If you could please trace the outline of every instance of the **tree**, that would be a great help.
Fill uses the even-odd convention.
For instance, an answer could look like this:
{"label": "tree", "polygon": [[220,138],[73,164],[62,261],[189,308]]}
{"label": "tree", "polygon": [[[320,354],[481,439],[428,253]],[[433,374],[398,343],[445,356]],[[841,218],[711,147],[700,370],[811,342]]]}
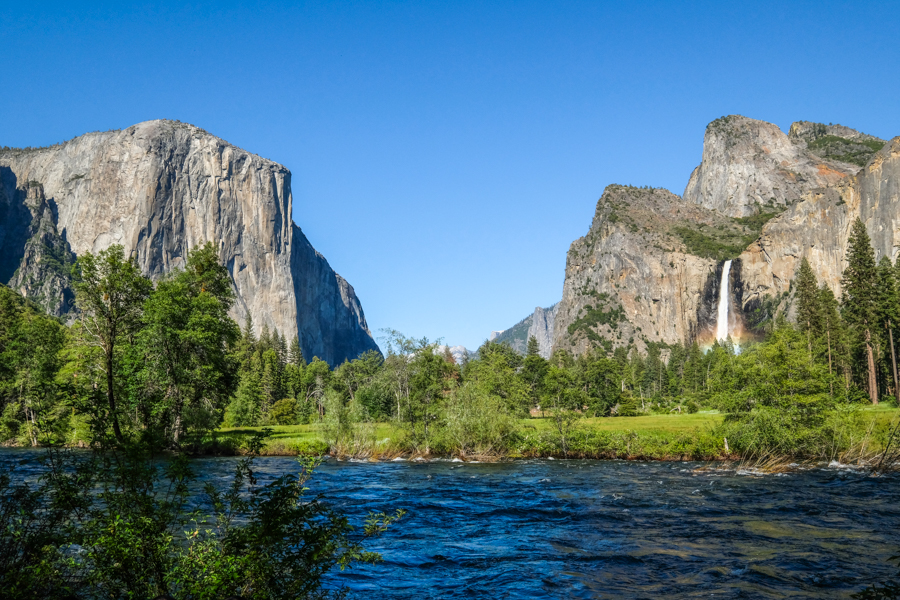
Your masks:
{"label": "tree", "polygon": [[900,319],[900,297],[895,270],[889,259],[885,256],[878,263],[877,300],[878,324],[885,333],[880,336],[881,342],[879,350],[880,365],[879,374],[885,388],[893,388],[900,403],[900,386],[898,382],[896,355],[894,344],[894,331]]}
{"label": "tree", "polygon": [[218,425],[222,410],[235,385],[226,349],[238,339],[239,333],[236,324],[228,315],[233,299],[228,270],[218,262],[214,246],[210,243],[190,251],[185,270],[173,273],[160,282],[144,304],[142,329],[135,335],[140,347],[141,383],[145,391],[152,396],[150,413],[164,417],[165,421],[155,424],[171,432],[171,440],[177,445],[188,429],[208,430]]}
{"label": "tree", "polygon": [[111,424],[116,440],[121,443],[123,439],[116,400],[115,375],[118,344],[131,337],[139,327],[144,302],[152,290],[152,282],[141,274],[134,258],[125,259],[123,246],[114,245],[96,255],[87,252],[77,260],[77,267],[80,273],[80,281],[75,284],[77,306],[81,312],[81,323],[86,342],[101,349],[106,379],[107,411],[106,416]]}
{"label": "tree", "polygon": [[812,340],[814,333],[820,329],[819,318],[819,290],[816,276],[805,256],[801,262],[795,282],[796,312],[797,323],[800,331],[806,334],[807,338],[808,351],[812,356]]}
{"label": "tree", "polygon": [[298,338],[294,337],[291,341],[289,346],[287,363],[297,366],[305,366],[305,362],[300,344]]}
{"label": "tree", "polygon": [[548,368],[548,362],[539,354],[537,341],[535,337],[531,336],[528,343],[528,351],[519,374],[526,387],[530,406],[534,407],[539,405],[543,380]]}
{"label": "tree", "polygon": [[874,350],[876,343],[878,312],[876,287],[877,273],[874,250],[864,224],[858,217],[852,226],[847,254],[847,265],[841,280],[843,292],[841,301],[843,316],[850,333],[852,350],[857,358],[856,362],[863,365],[859,372],[865,373],[865,385],[870,398],[874,404],[878,404],[878,391]]}
{"label": "tree", "polygon": [[849,388],[851,377],[851,372],[846,340],[846,334],[843,322],[840,315],[840,306],[833,292],[827,285],[823,284],[819,291],[820,320],[822,329],[820,333],[820,343],[829,368],[829,376],[833,373],[840,373],[844,380],[845,388]]}

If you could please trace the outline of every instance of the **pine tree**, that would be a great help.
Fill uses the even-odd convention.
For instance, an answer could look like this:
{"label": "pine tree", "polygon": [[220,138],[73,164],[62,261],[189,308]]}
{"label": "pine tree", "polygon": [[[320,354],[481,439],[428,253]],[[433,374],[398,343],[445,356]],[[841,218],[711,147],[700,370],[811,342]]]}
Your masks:
{"label": "pine tree", "polygon": [[300,346],[299,339],[295,337],[291,341],[288,353],[288,361],[289,363],[299,367],[305,366],[305,362],[302,350]]}
{"label": "pine tree", "polygon": [[248,342],[251,346],[256,344],[256,340],[253,323],[252,317],[249,312],[245,319],[245,323],[241,333],[242,335],[242,339]]}
{"label": "pine tree", "polygon": [[883,333],[880,337],[880,344],[878,355],[879,379],[882,383],[883,388],[892,388],[900,399],[900,388],[897,380],[896,351],[893,344],[894,334],[898,321],[898,313],[900,298],[895,271],[891,262],[885,255],[878,263],[877,300],[878,324]]}
{"label": "pine tree", "polygon": [[877,273],[874,250],[864,224],[858,217],[852,227],[847,254],[847,266],[844,271],[841,283],[843,290],[841,303],[844,320],[849,331],[851,346],[859,373],[872,402],[878,404],[878,391],[874,350],[876,343],[878,314],[876,289]]}
{"label": "pine tree", "polygon": [[806,335],[809,354],[812,358],[812,340],[822,328],[819,322],[819,290],[816,276],[805,257],[803,257],[795,282],[796,312],[798,329]]}
{"label": "pine tree", "polygon": [[526,356],[530,356],[539,355],[539,344],[535,336],[530,336],[528,340],[527,347],[527,352]]}
{"label": "pine tree", "polygon": [[275,348],[278,358],[278,359],[282,366],[287,362],[288,349],[285,337],[279,333],[276,328],[274,336]]}
{"label": "pine tree", "polygon": [[843,377],[845,388],[849,387],[851,379],[851,372],[846,340],[846,332],[840,315],[839,304],[833,292],[827,285],[823,284],[819,291],[819,300],[821,331],[818,338],[818,345],[821,349],[821,354],[823,362],[827,361],[829,368],[829,374],[839,375]]}
{"label": "pine tree", "polygon": [[258,342],[259,347],[264,351],[275,348],[274,347],[272,336],[268,323],[264,323]]}

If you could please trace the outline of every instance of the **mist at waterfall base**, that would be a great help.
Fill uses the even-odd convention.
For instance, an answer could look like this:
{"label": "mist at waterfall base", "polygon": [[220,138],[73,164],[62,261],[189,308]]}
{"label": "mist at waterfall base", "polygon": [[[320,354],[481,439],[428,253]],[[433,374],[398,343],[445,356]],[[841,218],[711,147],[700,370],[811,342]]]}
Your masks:
{"label": "mist at waterfall base", "polygon": [[[366,542],[369,549],[382,553],[384,561],[373,566],[358,566],[329,576],[330,585],[350,587],[356,597],[386,599],[523,598],[845,598],[850,591],[890,577],[896,569],[886,560],[896,552],[900,525],[900,473],[874,478],[837,464],[770,476],[688,462],[650,462],[578,460],[524,460],[500,463],[420,462],[358,463],[329,460],[320,467],[308,487],[359,524],[369,511],[408,510],[408,514],[382,537]],[[233,473],[235,458],[203,458],[191,462],[199,477],[192,484],[200,510],[209,510],[201,490],[207,481],[223,486]],[[37,476],[39,449],[0,449],[0,468],[20,481]],[[286,457],[265,457],[256,460],[254,471],[261,484],[298,470],[297,461]]]}

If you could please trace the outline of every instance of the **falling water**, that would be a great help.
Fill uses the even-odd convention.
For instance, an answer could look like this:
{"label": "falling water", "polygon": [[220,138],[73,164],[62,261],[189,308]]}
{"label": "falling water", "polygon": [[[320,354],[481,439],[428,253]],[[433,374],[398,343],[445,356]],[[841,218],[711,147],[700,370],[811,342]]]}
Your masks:
{"label": "falling water", "polygon": [[725,341],[729,334],[728,318],[729,310],[729,276],[732,260],[728,260],[724,263],[720,285],[717,321],[717,328],[716,339],[719,341]]}

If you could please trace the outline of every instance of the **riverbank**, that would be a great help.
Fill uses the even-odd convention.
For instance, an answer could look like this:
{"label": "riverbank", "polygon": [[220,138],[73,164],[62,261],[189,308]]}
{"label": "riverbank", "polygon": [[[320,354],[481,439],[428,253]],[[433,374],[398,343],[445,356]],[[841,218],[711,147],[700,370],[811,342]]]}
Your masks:
{"label": "riverbank", "polygon": [[[504,460],[520,458],[591,458],[598,459],[735,461],[749,454],[728,440],[729,428],[724,424],[725,416],[717,411],[703,411],[693,414],[654,414],[631,417],[582,418],[562,426],[551,417],[521,419],[505,450],[488,454],[453,452],[415,452],[404,441],[405,431],[394,423],[374,423],[368,439],[360,442],[355,452],[335,453],[324,438],[322,430],[317,424],[262,427],[222,428],[203,442],[202,453],[239,454],[253,435],[267,435],[263,441],[261,454],[271,456],[319,456],[329,454],[342,458],[389,460],[400,458],[459,458],[463,460]],[[898,410],[892,402],[875,406],[859,407],[847,421],[840,442],[834,441],[834,453],[808,457],[808,459],[867,462],[881,453],[886,445],[885,433],[898,418]],[[755,452],[754,457],[766,456],[768,460],[798,458],[795,454]]]}

